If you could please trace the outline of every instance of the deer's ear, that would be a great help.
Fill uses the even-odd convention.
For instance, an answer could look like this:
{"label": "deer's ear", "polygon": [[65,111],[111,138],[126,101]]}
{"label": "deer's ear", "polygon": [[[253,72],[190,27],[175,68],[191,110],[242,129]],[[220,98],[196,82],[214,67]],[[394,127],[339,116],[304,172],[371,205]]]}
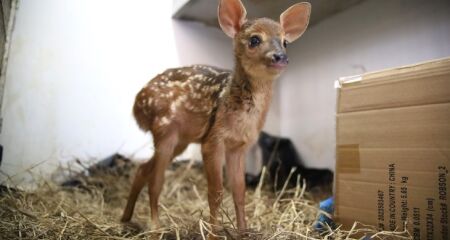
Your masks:
{"label": "deer's ear", "polygon": [[220,0],[218,10],[218,16],[219,24],[222,29],[229,37],[233,38],[240,29],[242,25],[246,20],[246,10],[240,0]]}
{"label": "deer's ear", "polygon": [[304,3],[299,3],[292,6],[282,13],[280,17],[280,23],[285,33],[285,37],[288,42],[292,42],[298,38],[303,34],[306,29],[308,25],[311,11],[311,4],[307,2],[302,2]]}

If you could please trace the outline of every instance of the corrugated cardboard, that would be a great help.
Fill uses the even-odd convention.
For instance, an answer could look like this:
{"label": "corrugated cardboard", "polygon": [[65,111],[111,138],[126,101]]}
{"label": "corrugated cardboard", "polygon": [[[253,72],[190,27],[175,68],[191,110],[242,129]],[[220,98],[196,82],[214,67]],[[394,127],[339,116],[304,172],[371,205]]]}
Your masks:
{"label": "corrugated cardboard", "polygon": [[376,226],[381,230],[403,230],[404,222],[414,239],[449,239],[450,172],[450,58],[341,79],[338,84],[336,167],[336,204],[335,213],[337,221],[349,230],[355,221]]}

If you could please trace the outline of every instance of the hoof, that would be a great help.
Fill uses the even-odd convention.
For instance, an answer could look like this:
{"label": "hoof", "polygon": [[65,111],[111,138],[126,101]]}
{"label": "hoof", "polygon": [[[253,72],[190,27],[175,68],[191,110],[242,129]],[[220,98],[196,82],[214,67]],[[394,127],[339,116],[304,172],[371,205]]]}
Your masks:
{"label": "hoof", "polygon": [[129,222],[122,222],[123,228],[125,233],[126,232],[131,232],[135,234],[142,232],[145,229],[140,224],[128,221]]}
{"label": "hoof", "polygon": [[128,217],[122,217],[120,220],[121,223],[126,223],[130,222],[130,218]]}

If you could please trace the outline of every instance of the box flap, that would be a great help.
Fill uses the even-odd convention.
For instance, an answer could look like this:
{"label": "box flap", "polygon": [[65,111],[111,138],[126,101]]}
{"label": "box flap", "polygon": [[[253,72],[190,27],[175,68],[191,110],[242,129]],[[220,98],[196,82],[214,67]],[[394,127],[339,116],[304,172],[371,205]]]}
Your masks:
{"label": "box flap", "polygon": [[350,112],[375,109],[389,108],[427,104],[450,102],[450,58],[446,59],[392,69],[355,76],[345,77],[339,80],[338,113]]}

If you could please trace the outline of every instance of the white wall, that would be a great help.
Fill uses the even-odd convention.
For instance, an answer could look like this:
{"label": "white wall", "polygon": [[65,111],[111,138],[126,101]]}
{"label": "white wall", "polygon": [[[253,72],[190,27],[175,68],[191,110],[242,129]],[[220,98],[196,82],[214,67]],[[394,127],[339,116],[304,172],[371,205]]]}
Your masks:
{"label": "white wall", "polygon": [[[5,147],[1,171],[11,176],[16,175],[16,181],[20,181],[25,170],[36,164],[45,162],[34,170],[50,172],[60,163],[76,158],[87,159],[100,159],[118,151],[126,155],[130,155],[144,146],[135,157],[148,158],[151,154],[151,137],[142,133],[136,125],[132,117],[131,110],[135,94],[144,84],[156,74],[169,67],[198,63],[204,63],[229,68],[233,62],[231,40],[219,30],[192,23],[174,21],[171,17],[172,11],[172,1],[134,1],[129,3],[125,1],[97,0],[42,0],[38,1],[22,0],[19,4],[7,70],[5,93],[2,112],[4,119],[0,142]],[[6,175],[0,174],[0,180],[4,180]]]}
{"label": "white wall", "polygon": [[291,137],[308,166],[334,168],[336,90],[334,88],[334,81],[340,77],[409,64],[450,56],[450,0],[432,0],[428,1],[416,0],[368,0],[350,9],[333,16],[307,30],[303,37],[289,47],[289,52],[291,65],[281,81],[281,133],[286,136]]}

